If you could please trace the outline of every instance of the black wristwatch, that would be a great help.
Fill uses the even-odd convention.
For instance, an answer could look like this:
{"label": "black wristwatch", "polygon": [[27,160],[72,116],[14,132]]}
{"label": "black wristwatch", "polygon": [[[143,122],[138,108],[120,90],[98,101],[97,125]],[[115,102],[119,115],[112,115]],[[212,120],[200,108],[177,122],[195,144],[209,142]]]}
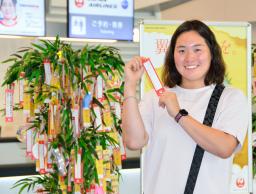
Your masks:
{"label": "black wristwatch", "polygon": [[189,115],[188,114],[188,112],[184,109],[180,109],[178,113],[174,118],[177,123],[178,123],[181,118],[181,117]]}

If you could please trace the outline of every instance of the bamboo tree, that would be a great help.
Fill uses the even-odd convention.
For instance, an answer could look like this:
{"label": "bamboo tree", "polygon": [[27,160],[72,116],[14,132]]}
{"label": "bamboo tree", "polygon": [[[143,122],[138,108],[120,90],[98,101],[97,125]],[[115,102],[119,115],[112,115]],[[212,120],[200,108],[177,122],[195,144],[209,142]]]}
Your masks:
{"label": "bamboo tree", "polygon": [[[20,79],[20,73],[25,72],[24,78],[27,82],[28,86],[25,92],[30,93],[35,103],[40,104],[40,111],[33,116],[30,120],[30,128],[34,128],[37,134],[47,134],[49,130],[48,128],[49,112],[49,103],[46,103],[47,99],[60,99],[60,104],[61,132],[55,136],[50,145],[51,149],[56,149],[61,145],[63,156],[67,159],[71,158],[73,149],[76,154],[81,147],[82,151],[82,161],[84,162],[83,175],[84,179],[83,186],[86,190],[93,183],[99,183],[99,178],[97,173],[95,161],[99,158],[95,148],[99,145],[106,150],[109,146],[116,147],[120,143],[107,132],[97,132],[98,126],[95,126],[95,118],[92,121],[90,127],[82,127],[80,137],[74,139],[74,128],[72,124],[72,105],[73,99],[72,92],[83,90],[87,95],[99,75],[106,83],[109,76],[116,76],[121,80],[123,75],[123,68],[124,64],[120,55],[116,48],[99,45],[93,46],[86,45],[80,50],[73,50],[72,45],[61,42],[58,36],[54,42],[42,40],[38,43],[32,43],[31,47],[22,48],[16,53],[10,56],[10,58],[3,62],[11,64],[5,76],[2,86],[10,85]],[[20,187],[20,194],[25,188],[29,191],[35,189],[37,185],[42,185],[45,191],[49,193],[62,193],[61,185],[58,178],[59,174],[58,164],[56,161],[53,165],[53,171],[46,174],[20,180],[15,183],[13,187]],[[121,135],[121,120],[110,107],[112,102],[121,103],[120,99],[115,99],[115,94],[123,96],[123,84],[116,87],[106,89],[103,93],[107,102],[105,105],[94,96],[91,103],[90,110],[95,117],[95,112],[92,106],[96,105],[103,109],[107,107],[111,110],[111,116],[113,121],[113,125],[111,131],[117,131]],[[52,71],[58,79],[58,84],[45,84],[45,79],[44,60],[47,59],[51,62]],[[112,164],[112,172],[120,175],[119,169],[113,161]],[[66,82],[70,84],[70,88],[61,84],[63,74],[67,78]],[[65,182],[68,183],[68,176],[65,176]],[[72,193],[74,190],[74,183],[72,183]],[[112,188],[108,187],[109,193],[111,193]]]}

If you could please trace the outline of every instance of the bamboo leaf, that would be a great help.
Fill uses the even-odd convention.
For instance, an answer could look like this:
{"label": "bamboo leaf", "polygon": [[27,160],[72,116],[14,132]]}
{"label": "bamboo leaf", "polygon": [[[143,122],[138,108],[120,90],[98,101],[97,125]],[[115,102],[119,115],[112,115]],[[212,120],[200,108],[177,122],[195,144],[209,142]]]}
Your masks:
{"label": "bamboo leaf", "polygon": [[109,93],[105,95],[107,96],[107,97],[111,99],[111,100],[115,102],[119,102],[119,100],[111,94]]}
{"label": "bamboo leaf", "polygon": [[22,191],[29,185],[25,183],[24,184],[21,188],[20,187],[19,194],[22,194]]}
{"label": "bamboo leaf", "polygon": [[29,51],[31,48],[29,47],[23,47],[19,48],[22,49],[17,51],[17,52],[21,53]]}
{"label": "bamboo leaf", "polygon": [[10,55],[10,56],[14,56],[20,59],[22,58],[22,56],[15,53]]}
{"label": "bamboo leaf", "polygon": [[18,59],[16,58],[10,58],[6,60],[1,62],[2,63],[6,63],[10,62],[15,61]]}
{"label": "bamboo leaf", "polygon": [[97,104],[100,108],[104,109],[104,106],[102,104],[97,98],[93,97],[92,102],[93,104]]}
{"label": "bamboo leaf", "polygon": [[106,93],[112,93],[116,92],[120,93],[120,88],[110,88],[112,89],[108,89],[107,88]]}
{"label": "bamboo leaf", "polygon": [[46,52],[46,48],[43,47],[37,44],[33,43],[32,42],[33,47],[34,47],[44,52]]}

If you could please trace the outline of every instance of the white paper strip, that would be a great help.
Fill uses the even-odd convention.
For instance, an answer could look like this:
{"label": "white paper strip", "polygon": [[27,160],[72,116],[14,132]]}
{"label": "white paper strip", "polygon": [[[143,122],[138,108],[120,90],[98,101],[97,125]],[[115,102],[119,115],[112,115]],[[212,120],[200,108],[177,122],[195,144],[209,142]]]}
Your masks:
{"label": "white paper strip", "polygon": [[97,77],[96,92],[96,96],[99,101],[102,101],[103,99],[103,80],[101,76],[99,76]]}
{"label": "white paper strip", "polygon": [[96,106],[93,108],[96,116],[95,121],[95,127],[100,127],[96,130],[98,131],[102,131],[102,121],[100,108],[97,106]]}
{"label": "white paper strip", "polygon": [[20,80],[19,81],[19,102],[23,107],[24,97],[23,99],[24,87],[24,80],[22,79]]}
{"label": "white paper strip", "polygon": [[13,122],[13,100],[14,90],[12,89],[6,89],[5,92],[5,98],[6,96],[5,101],[6,102],[5,109],[5,121],[8,122]]}
{"label": "white paper strip", "polygon": [[32,160],[32,154],[33,140],[33,133],[32,129],[28,129],[26,132],[26,156],[31,158]]}
{"label": "white paper strip", "polygon": [[149,58],[145,59],[144,58],[143,64],[146,71],[151,81],[156,92],[158,96],[164,92],[164,89],[156,72],[154,67],[151,62]]}
{"label": "white paper strip", "polygon": [[81,158],[82,150],[80,149],[77,154],[77,156],[75,164],[75,173],[74,182],[77,183],[81,183],[83,182],[82,173],[82,163]]}
{"label": "white paper strip", "polygon": [[52,74],[51,76],[51,72],[50,61],[48,60],[44,60],[44,64],[45,76],[45,83],[48,85],[50,85]]}
{"label": "white paper strip", "polygon": [[45,152],[44,137],[44,135],[40,135],[39,146],[38,144],[39,148],[38,146],[39,162],[39,171],[41,174],[45,174],[46,173],[45,166],[45,159],[44,157],[46,153]]}
{"label": "white paper strip", "polygon": [[73,125],[75,132],[76,137],[79,137],[80,135],[79,119],[79,106],[76,104],[74,108],[73,110],[72,108],[72,119]]}

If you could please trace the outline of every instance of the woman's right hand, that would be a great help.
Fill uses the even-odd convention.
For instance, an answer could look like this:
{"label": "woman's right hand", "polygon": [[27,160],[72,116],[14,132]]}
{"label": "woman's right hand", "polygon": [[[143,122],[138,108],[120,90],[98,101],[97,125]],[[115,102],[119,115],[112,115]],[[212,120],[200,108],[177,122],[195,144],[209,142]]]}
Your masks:
{"label": "woman's right hand", "polygon": [[143,74],[144,70],[142,60],[142,58],[138,56],[134,57],[125,65],[124,71],[125,81],[126,84],[136,86],[138,81],[140,80]]}

